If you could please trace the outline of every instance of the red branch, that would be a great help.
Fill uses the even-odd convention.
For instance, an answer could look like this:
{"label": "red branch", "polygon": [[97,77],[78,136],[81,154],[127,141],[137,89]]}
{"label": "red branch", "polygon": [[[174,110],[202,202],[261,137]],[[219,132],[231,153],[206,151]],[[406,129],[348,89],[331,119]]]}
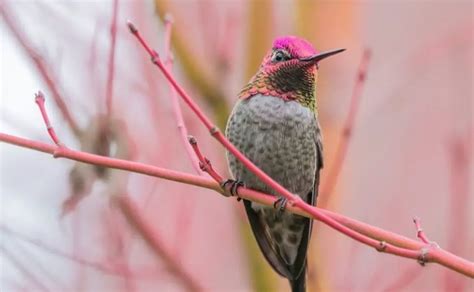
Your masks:
{"label": "red branch", "polygon": [[[26,139],[6,134],[0,132],[0,141],[14,145],[42,152],[51,154],[56,158],[65,158],[104,167],[119,169],[165,179],[177,182],[206,188],[214,190],[222,194],[224,192],[221,188],[220,185],[211,179],[203,177],[136,162],[96,155],[40,142]],[[440,248],[434,248],[412,239],[382,229],[330,211],[311,206],[309,207],[320,212],[353,230],[382,242],[395,245],[401,248],[414,250],[413,256],[423,256],[425,261],[434,262],[438,263],[448,268],[470,277],[474,277],[474,263],[450,253]],[[243,187],[239,189],[239,197],[269,206],[273,206],[276,197]],[[286,210],[300,215],[317,219],[316,217],[297,206],[287,205]],[[386,249],[381,251],[389,252],[391,250]]]}
{"label": "red branch", "polygon": [[199,161],[199,166],[202,171],[204,171],[210,175],[216,182],[221,183],[223,182],[222,176],[219,175],[213,168],[211,164],[210,160],[203,156],[197,144],[197,142],[195,138],[189,135],[188,139],[191,146]]}
{"label": "red branch", "polygon": [[[152,228],[142,217],[138,209],[130,199],[126,196],[120,196],[116,199],[122,212],[130,223],[130,224],[138,229],[145,240],[152,248],[155,253],[165,262],[166,266],[170,272],[183,280],[183,282],[190,291],[200,291],[201,289],[193,279],[186,273],[178,262],[174,261],[169,252],[164,247],[156,232],[153,232]],[[52,139],[58,147],[53,156],[58,157],[58,152],[66,148],[61,145],[54,131],[53,127],[49,124],[49,119],[44,106],[44,98],[40,91],[36,99],[48,129],[48,131],[51,130],[50,134]]]}
{"label": "red branch", "polygon": [[324,223],[334,229],[360,242],[373,247],[373,248],[405,257],[416,259],[422,258],[423,262],[425,257],[424,252],[414,251],[393,246],[384,242],[380,242],[357,232],[345,226],[303,201],[300,197],[293,194],[287,190],[257,167],[236,148],[222,133],[217,127],[212,124],[199,107],[176,81],[161,61],[156,51],[152,50],[132,23],[128,21],[128,25],[131,32],[138,40],[149,54],[153,63],[158,67],[180,95],[198,117],[204,124],[212,136],[216,139],[245,166],[249,170],[267,185],[273,189],[288,200],[290,204],[300,208],[310,214],[314,218]]}
{"label": "red branch", "polygon": [[[198,174],[202,174],[202,170],[200,168],[198,160],[194,154],[190,146],[187,142],[188,133],[183,117],[177,94],[174,88],[170,84],[170,94],[172,99],[173,109],[175,116],[178,130],[187,154],[195,170]],[[171,36],[173,20],[171,14],[165,14],[165,38],[164,42],[165,46],[165,63],[168,69],[168,70],[172,71],[173,63],[173,56],[171,50]]]}
{"label": "red branch", "polygon": [[108,71],[106,89],[106,111],[108,116],[110,116],[112,112],[113,85],[114,81],[115,69],[115,51],[116,47],[117,25],[118,4],[118,0],[113,0],[113,7],[112,18],[110,26],[110,39],[111,39],[109,56]]}
{"label": "red branch", "polygon": [[43,59],[36,51],[33,47],[27,40],[26,36],[20,31],[15,21],[10,18],[10,14],[6,9],[6,3],[4,2],[0,7],[0,12],[2,15],[7,26],[31,59],[35,65],[43,80],[46,83],[52,94],[55,102],[67,123],[76,137],[81,136],[81,131],[76,122],[71,115],[57,86],[59,84],[50,72],[46,62]]}
{"label": "red branch", "polygon": [[318,220],[346,235],[360,242],[373,247],[379,251],[390,253],[404,257],[416,259],[421,263],[424,263],[430,259],[435,252],[428,246],[424,246],[419,250],[412,250],[398,247],[390,244],[384,241],[379,241],[364,235],[345,226],[318,209],[306,203],[298,196],[294,195],[267,175],[234,147],[225,137],[218,128],[211,123],[211,122],[198,106],[177,82],[171,74],[163,64],[158,55],[147,43],[132,23],[128,22],[130,32],[134,35],[150,56],[152,61],[160,70],[180,95],[210,132],[211,135],[217,140],[245,166],[261,180],[281,195],[289,200],[290,204],[309,214],[313,218]]}
{"label": "red branch", "polygon": [[332,193],[336,184],[347,154],[348,148],[355,122],[356,115],[357,115],[364,85],[365,83],[368,66],[371,57],[371,53],[369,49],[366,49],[363,54],[360,63],[350,102],[349,111],[345,120],[340,142],[338,144],[333,164],[329,171],[326,179],[321,187],[321,194],[327,197]]}

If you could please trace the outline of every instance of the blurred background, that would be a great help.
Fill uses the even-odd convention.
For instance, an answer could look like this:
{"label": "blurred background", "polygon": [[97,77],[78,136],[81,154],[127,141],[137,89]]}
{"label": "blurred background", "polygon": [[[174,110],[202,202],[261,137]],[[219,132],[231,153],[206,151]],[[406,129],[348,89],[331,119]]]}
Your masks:
{"label": "blurred background", "polygon": [[[348,51],[321,63],[318,82],[319,113],[324,135],[325,160],[319,206],[415,239],[412,217],[420,216],[425,233],[445,249],[474,261],[473,118],[474,18],[472,1],[291,1],[287,0],[259,1],[218,0],[194,1],[0,1],[1,131],[51,144],[33,97],[39,89],[46,95],[46,107],[60,139],[70,148],[141,162],[196,174],[180,134],[168,83],[127,29],[126,20],[132,20],[161,56],[167,57],[164,17],[167,12],[173,17],[171,44],[176,78],[222,130],[239,90],[254,74],[276,35],[295,34],[310,40],[319,51],[342,47]],[[288,284],[269,268],[258,249],[240,204],[208,190],[135,174],[90,166],[1,143],[0,285],[0,291],[184,291],[196,286],[206,291],[288,291]],[[422,267],[414,261],[379,253],[316,222],[309,252],[308,291],[468,291],[473,289],[473,281],[432,263]],[[180,102],[186,127],[219,172],[228,175],[224,152],[188,108]],[[338,152],[361,57],[366,48],[372,52],[360,101],[340,170],[337,166]],[[112,198],[129,197],[136,211],[150,228],[146,233],[131,217],[131,211]],[[335,168],[337,175],[333,188],[327,176]],[[150,245],[149,234],[153,233],[160,246]]]}

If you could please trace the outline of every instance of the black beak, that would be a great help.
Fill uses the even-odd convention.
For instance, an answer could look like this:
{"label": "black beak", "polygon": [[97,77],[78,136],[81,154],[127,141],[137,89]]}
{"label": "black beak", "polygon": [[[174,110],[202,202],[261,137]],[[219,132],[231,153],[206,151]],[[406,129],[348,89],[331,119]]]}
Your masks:
{"label": "black beak", "polygon": [[298,59],[301,61],[310,62],[311,64],[315,64],[323,59],[327,58],[328,57],[342,52],[346,50],[347,49],[337,49],[329,51],[328,51],[317,54],[311,56]]}

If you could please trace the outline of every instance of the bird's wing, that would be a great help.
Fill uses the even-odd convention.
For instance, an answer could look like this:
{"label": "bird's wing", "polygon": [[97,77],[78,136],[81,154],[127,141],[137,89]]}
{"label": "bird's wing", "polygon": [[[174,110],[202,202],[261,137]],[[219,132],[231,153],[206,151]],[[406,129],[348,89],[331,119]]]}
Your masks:
{"label": "bird's wing", "polygon": [[270,230],[267,224],[264,220],[260,212],[256,212],[252,207],[252,202],[247,200],[243,200],[245,208],[253,233],[260,248],[263,254],[268,262],[273,268],[277,273],[284,277],[288,278],[292,278],[292,275],[290,271],[290,267],[286,263],[279,253],[278,247],[274,244],[274,240],[272,239]]}
{"label": "bird's wing", "polygon": [[[291,267],[292,274],[294,278],[298,278],[299,276],[304,270],[306,263],[307,250],[311,236],[312,230],[313,220],[308,218],[304,218],[304,228],[302,238],[298,250],[297,256],[294,263]],[[307,197],[306,203],[316,207],[316,203],[318,194],[320,175],[320,171],[323,166],[322,146],[322,142],[319,127],[316,132],[315,143],[316,141],[316,157],[317,161],[315,173],[315,178],[314,187],[311,193]]]}
{"label": "bird's wing", "polygon": [[[304,226],[301,242],[298,248],[297,256],[293,264],[288,264],[282,257],[278,247],[272,237],[271,232],[261,213],[257,212],[253,209],[250,201],[244,200],[244,204],[251,227],[259,246],[266,259],[276,272],[290,280],[297,279],[305,267],[307,250],[311,234],[313,220],[302,217]],[[320,134],[315,138],[317,149],[317,164],[315,176],[315,183],[314,188],[307,198],[306,202],[314,206],[316,205],[316,200],[318,192],[320,171],[323,165],[322,156],[322,144]]]}

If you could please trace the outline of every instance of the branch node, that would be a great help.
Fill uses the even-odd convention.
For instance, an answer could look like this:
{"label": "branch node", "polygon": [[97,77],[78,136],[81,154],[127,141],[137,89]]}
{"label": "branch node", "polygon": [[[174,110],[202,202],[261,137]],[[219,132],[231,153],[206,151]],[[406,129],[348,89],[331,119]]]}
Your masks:
{"label": "branch node", "polygon": [[138,32],[138,30],[134,24],[129,20],[127,20],[127,25],[129,29],[132,34],[137,34]]}
{"label": "branch node", "polygon": [[421,250],[420,256],[418,257],[417,262],[422,266],[426,266],[424,265],[428,262],[427,257],[427,256],[429,252],[429,248],[427,247],[423,247]]}
{"label": "branch node", "polygon": [[59,158],[64,157],[64,149],[66,148],[63,144],[59,144],[58,147],[56,147],[53,153],[53,157],[55,158]]}
{"label": "branch node", "polygon": [[151,57],[151,62],[156,65],[159,65],[159,61],[160,62],[158,53],[154,50],[153,51],[153,55]]}
{"label": "branch node", "polygon": [[387,242],[385,241],[380,241],[379,244],[379,246],[375,249],[379,252],[385,252],[385,251],[387,247]]}
{"label": "branch node", "polygon": [[219,134],[219,128],[216,126],[212,126],[209,131],[212,136],[215,136],[218,132]]}
{"label": "branch node", "polygon": [[214,170],[211,164],[210,160],[203,156],[203,155],[200,150],[196,140],[193,136],[189,135],[188,140],[197,157],[199,161],[199,166],[201,170],[209,174],[216,182],[220,182],[223,181],[222,177]]}
{"label": "branch node", "polygon": [[39,105],[40,103],[44,103],[45,101],[44,95],[43,95],[42,91],[37,91],[39,92],[35,93],[35,102]]}
{"label": "branch node", "polygon": [[192,145],[197,145],[197,141],[194,136],[190,135],[188,135],[188,142]]}

